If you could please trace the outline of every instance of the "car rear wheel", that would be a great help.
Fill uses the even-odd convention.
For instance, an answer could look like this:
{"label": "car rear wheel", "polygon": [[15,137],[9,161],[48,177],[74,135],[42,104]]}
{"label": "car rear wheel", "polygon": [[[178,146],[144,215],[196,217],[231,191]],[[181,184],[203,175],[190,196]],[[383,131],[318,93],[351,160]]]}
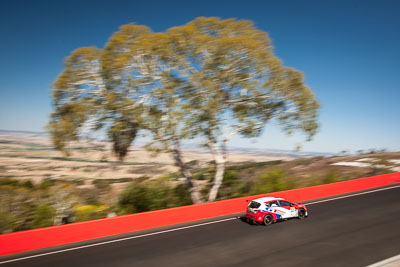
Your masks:
{"label": "car rear wheel", "polygon": [[298,214],[298,218],[300,219],[304,219],[306,216],[306,211],[303,209],[299,209]]}
{"label": "car rear wheel", "polygon": [[273,223],[273,217],[269,214],[265,215],[265,216],[263,221],[264,225],[269,225]]}

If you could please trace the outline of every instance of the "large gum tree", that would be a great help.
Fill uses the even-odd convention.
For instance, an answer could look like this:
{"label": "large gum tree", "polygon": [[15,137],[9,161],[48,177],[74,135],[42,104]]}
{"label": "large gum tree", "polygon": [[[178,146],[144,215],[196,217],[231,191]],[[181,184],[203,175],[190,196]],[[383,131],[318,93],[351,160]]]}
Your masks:
{"label": "large gum tree", "polygon": [[216,170],[214,180],[207,201],[214,201],[222,184],[227,156],[227,143],[234,136],[238,134],[246,138],[260,136],[265,125],[273,120],[277,121],[288,134],[298,129],[305,133],[310,140],[318,128],[317,117],[319,105],[313,93],[304,83],[303,75],[297,70],[283,66],[281,61],[273,53],[273,48],[267,33],[257,30],[250,21],[238,21],[234,19],[221,20],[217,18],[208,18],[200,17],[184,26],[176,27],[167,31],[168,41],[168,47],[173,50],[174,74],[182,80],[184,90],[180,96],[183,101],[188,104],[190,114],[189,127],[195,135],[203,136],[214,158]]}
{"label": "large gum tree", "polygon": [[224,20],[200,17],[185,25],[172,28],[164,33],[153,33],[149,28],[132,24],[121,26],[119,31],[113,34],[104,49],[88,48],[77,49],[66,61],[66,68],[54,84],[53,92],[55,111],[52,115],[49,128],[56,146],[62,149],[65,142],[76,139],[78,130],[90,117],[95,129],[106,128],[117,152],[122,159],[139,128],[150,134],[151,140],[147,146],[150,150],[170,152],[185,178],[194,203],[204,202],[184,160],[181,146],[183,140],[198,137],[203,138],[214,158],[216,170],[208,201],[215,201],[222,183],[227,159],[227,144],[233,136],[240,135],[247,138],[259,136],[268,122],[276,121],[289,133],[295,130],[304,131],[310,139],[319,127],[316,121],[319,105],[312,92],[304,83],[303,75],[297,70],[283,66],[281,61],[273,54],[273,48],[267,34],[255,28],[251,22],[232,19]]}

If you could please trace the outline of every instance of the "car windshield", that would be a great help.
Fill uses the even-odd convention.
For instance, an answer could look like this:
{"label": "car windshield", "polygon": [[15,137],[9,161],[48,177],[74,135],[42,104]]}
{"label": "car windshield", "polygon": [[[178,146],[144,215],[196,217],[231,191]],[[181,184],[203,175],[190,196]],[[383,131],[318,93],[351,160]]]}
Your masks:
{"label": "car windshield", "polygon": [[259,208],[261,205],[259,202],[253,201],[249,204],[250,209],[251,208]]}

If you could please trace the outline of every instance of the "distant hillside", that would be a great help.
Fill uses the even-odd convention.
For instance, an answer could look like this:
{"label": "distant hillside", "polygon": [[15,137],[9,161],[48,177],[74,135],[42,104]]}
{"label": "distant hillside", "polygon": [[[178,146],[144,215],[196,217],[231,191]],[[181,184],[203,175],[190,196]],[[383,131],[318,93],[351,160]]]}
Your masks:
{"label": "distant hillside", "polygon": [[[256,156],[284,157],[294,158],[298,158],[314,156],[333,156],[335,153],[321,152],[312,152],[304,151],[298,152],[291,150],[269,149],[254,148],[232,147],[228,147],[229,153],[236,154],[244,154]],[[19,139],[30,138],[41,138],[48,139],[49,137],[47,132],[26,131],[10,130],[0,130],[0,140],[2,135],[3,136],[11,137]],[[206,149],[199,148],[199,144],[186,144],[182,146],[188,150],[195,149],[200,153],[203,149],[205,154],[210,152]],[[139,139],[135,141],[135,143],[132,147],[132,149],[137,146],[144,147],[145,142]],[[103,141],[102,139],[97,141]],[[50,141],[49,139],[45,141]]]}
{"label": "distant hillside", "polygon": [[17,137],[18,135],[21,136],[26,135],[35,136],[48,137],[48,136],[47,132],[41,132],[31,131],[27,131],[9,130],[4,130],[0,129],[0,134],[3,135],[11,135]]}

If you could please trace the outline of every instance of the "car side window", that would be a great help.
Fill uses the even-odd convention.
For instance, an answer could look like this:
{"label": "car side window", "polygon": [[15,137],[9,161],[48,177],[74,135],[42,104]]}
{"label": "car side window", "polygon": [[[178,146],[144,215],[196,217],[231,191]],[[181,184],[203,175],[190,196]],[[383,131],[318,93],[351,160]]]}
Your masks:
{"label": "car side window", "polygon": [[279,200],[281,201],[279,201],[281,205],[279,206],[290,206],[293,204],[287,201]]}
{"label": "car side window", "polygon": [[278,202],[279,201],[272,201],[268,203],[270,206],[271,208],[273,204],[274,206],[274,204],[279,207],[280,206]]}

